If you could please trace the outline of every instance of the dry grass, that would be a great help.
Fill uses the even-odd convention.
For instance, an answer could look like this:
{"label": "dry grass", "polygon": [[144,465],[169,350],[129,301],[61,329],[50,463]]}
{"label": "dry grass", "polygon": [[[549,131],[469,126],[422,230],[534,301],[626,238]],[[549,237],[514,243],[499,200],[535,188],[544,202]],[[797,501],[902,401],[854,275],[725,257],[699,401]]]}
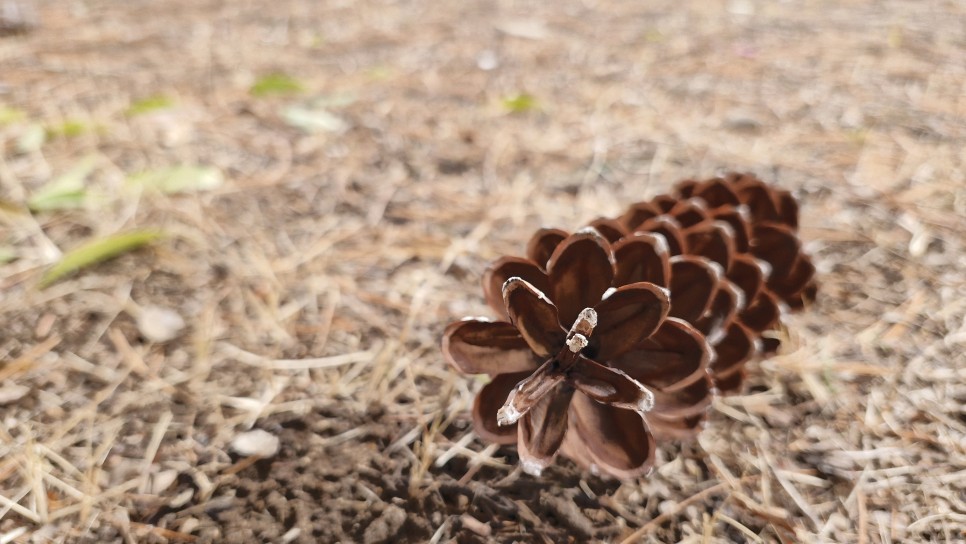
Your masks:
{"label": "dry grass", "polygon": [[[441,327],[457,316],[485,313],[477,280],[488,259],[518,252],[532,230],[544,224],[571,228],[663,190],[677,178],[748,169],[796,190],[803,200],[803,234],[817,258],[823,287],[818,304],[789,320],[787,350],[763,364],[748,395],[717,401],[710,427],[696,444],[660,452],[664,462],[652,477],[598,497],[614,527],[606,541],[966,542],[966,209],[966,7],[957,2],[633,2],[567,2],[552,8],[505,2],[200,2],[180,0],[129,4],[37,1],[39,26],[26,35],[0,38],[0,104],[22,110],[24,119],[0,127],[0,248],[16,256],[0,269],[0,542],[188,541],[206,533],[193,516],[162,527],[138,516],[182,477],[194,482],[194,502],[203,505],[251,460],[228,455],[231,438],[273,416],[310,414],[330,404],[358,414],[377,408],[400,427],[384,454],[409,459],[408,486],[414,495],[438,485],[443,470],[460,460],[464,485],[485,469],[520,479],[506,451],[486,447],[468,433],[465,411],[479,383],[455,375],[438,356]],[[86,239],[142,227],[165,229],[168,239],[38,290],[43,270]],[[214,190],[167,195],[126,191],[127,174],[180,164],[210,165],[222,170],[227,182]],[[88,188],[98,196],[79,209],[29,214],[23,204],[44,184],[88,156],[96,157]],[[338,122],[311,134],[287,125],[279,112],[322,96]],[[188,324],[175,340],[148,342],[138,324],[140,312],[157,306],[176,311]],[[261,99],[247,92],[259,76],[279,72],[298,78],[305,92]],[[436,518],[436,540],[487,534],[487,519]],[[22,153],[16,144],[33,123],[80,128]],[[363,447],[371,427],[367,424],[319,440],[326,447]],[[124,113],[133,102],[163,94],[174,106],[134,118]],[[538,536],[560,520],[540,518],[518,500],[518,518]],[[532,95],[535,106],[509,113],[505,98]]]}

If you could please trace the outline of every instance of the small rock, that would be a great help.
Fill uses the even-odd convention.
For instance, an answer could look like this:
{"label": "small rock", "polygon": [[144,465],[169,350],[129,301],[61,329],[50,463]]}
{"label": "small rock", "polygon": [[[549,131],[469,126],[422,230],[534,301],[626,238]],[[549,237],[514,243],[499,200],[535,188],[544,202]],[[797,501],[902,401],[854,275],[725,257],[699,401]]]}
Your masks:
{"label": "small rock", "polygon": [[493,50],[487,49],[480,52],[476,57],[477,67],[482,70],[489,71],[499,67],[499,57]]}
{"label": "small rock", "polygon": [[177,470],[169,469],[157,473],[153,475],[151,485],[151,492],[157,495],[160,495],[170,487],[175,481],[179,473]]}
{"label": "small rock", "polygon": [[167,506],[174,509],[179,509],[186,505],[192,498],[195,490],[188,488],[173,497],[168,501]]}
{"label": "small rock", "polygon": [[765,124],[761,117],[752,111],[741,109],[733,109],[727,113],[726,117],[723,123],[723,128],[731,131],[740,132],[758,132]]}
{"label": "small rock", "polygon": [[12,403],[18,401],[25,396],[31,389],[27,386],[14,384],[4,385],[0,386],[0,406]]}
{"label": "small rock", "polygon": [[22,2],[17,0],[0,1],[0,37],[26,33],[34,29],[37,24],[36,15],[30,8]]}
{"label": "small rock", "polygon": [[185,326],[185,321],[178,313],[171,309],[155,306],[144,306],[137,319],[138,328],[142,336],[151,342],[160,343],[166,342],[176,337]]}
{"label": "small rock", "polygon": [[240,455],[245,456],[258,456],[264,458],[272,457],[277,453],[280,443],[277,437],[264,430],[257,429],[240,434],[233,439],[231,443],[231,449]]}
{"label": "small rock", "polygon": [[667,514],[675,509],[677,504],[674,500],[667,500],[661,501],[658,505],[658,511],[662,514]]}
{"label": "small rock", "polygon": [[363,538],[365,544],[379,544],[391,541],[396,541],[399,537],[398,532],[406,521],[406,512],[401,508],[394,505],[389,505],[384,511],[382,515],[370,524],[365,530]]}
{"label": "small rock", "polygon": [[54,313],[45,313],[36,322],[34,333],[37,339],[45,339],[50,333],[56,321],[57,317]]}
{"label": "small rock", "polygon": [[845,110],[840,118],[840,122],[842,126],[855,129],[861,128],[864,126],[865,120],[864,114],[860,108],[854,106]]}

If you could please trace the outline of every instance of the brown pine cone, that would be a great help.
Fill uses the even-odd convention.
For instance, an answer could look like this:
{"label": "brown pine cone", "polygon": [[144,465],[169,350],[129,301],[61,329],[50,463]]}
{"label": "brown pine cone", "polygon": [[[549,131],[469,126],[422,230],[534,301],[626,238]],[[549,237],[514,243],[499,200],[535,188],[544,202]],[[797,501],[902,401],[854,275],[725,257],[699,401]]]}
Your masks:
{"label": "brown pine cone", "polygon": [[[771,187],[753,176],[732,174],[703,181],[687,180],[679,183],[674,194],[661,195],[649,201],[633,204],[619,220],[626,230],[660,232],[668,239],[673,252],[703,256],[721,265],[726,273],[725,289],[718,289],[718,299],[706,314],[692,321],[707,337],[717,352],[711,370],[718,390],[727,394],[740,390],[745,373],[744,364],[755,353],[772,353],[778,349],[778,340],[771,335],[762,334],[778,327],[781,314],[780,302],[796,310],[815,297],[814,265],[802,250],[797,231],[799,206],[790,192]],[[737,300],[730,299],[729,294],[738,294]],[[716,332],[713,323],[721,323]]]}
{"label": "brown pine cone", "polygon": [[[726,226],[710,223],[704,215],[697,217],[692,209],[691,217],[680,220],[667,214],[652,218],[651,224],[663,222],[666,228],[661,232],[630,232],[623,222],[615,219],[597,219],[589,225],[614,242],[613,246],[617,269],[614,284],[618,286],[637,281],[646,281],[669,289],[671,302],[670,316],[692,325],[707,338],[717,355],[712,358],[710,370],[716,386],[721,392],[730,393],[739,390],[744,377],[744,363],[753,358],[760,349],[757,333],[771,328],[778,319],[778,308],[772,299],[753,292],[756,300],[763,299],[771,304],[773,314],[769,316],[760,310],[769,306],[759,303],[749,309],[748,321],[758,328],[753,329],[739,320],[739,311],[745,311],[742,295],[744,291],[726,277],[721,262],[731,263]],[[484,290],[494,310],[499,311],[501,286],[506,279],[521,272],[522,267],[532,268],[534,263],[544,263],[568,233],[559,229],[539,229],[527,245],[528,258],[505,257],[495,262],[483,276]],[[714,250],[711,243],[707,255],[719,255],[717,262],[704,255],[673,254],[665,234],[682,240],[681,248],[688,248],[686,240],[695,238],[696,234],[714,230],[724,233],[716,242],[720,250]],[[753,286],[761,284],[762,274],[750,256],[736,256],[731,265],[750,292]],[[675,422],[682,426],[671,435],[677,438],[695,435],[704,420],[702,416],[690,418],[686,425],[680,418]],[[748,262],[752,271],[743,271],[742,266]],[[533,274],[534,281],[543,281],[539,274]],[[699,202],[694,202],[696,209],[704,205]]]}
{"label": "brown pine cone", "polygon": [[740,389],[745,375],[744,365],[761,349],[759,334],[775,327],[780,316],[777,300],[763,285],[763,265],[749,254],[750,230],[749,222],[740,209],[721,207],[710,210],[701,199],[678,199],[669,195],[662,195],[651,201],[633,204],[620,220],[625,229],[636,233],[646,231],[663,235],[680,254],[676,259],[687,258],[713,264],[719,275],[714,281],[700,277],[676,275],[678,285],[671,285],[672,304],[689,288],[694,291],[696,285],[711,286],[713,298],[697,312],[681,316],[705,335],[716,353],[710,368],[716,386],[721,393],[731,393]]}
{"label": "brown pine cone", "polygon": [[[656,438],[690,434],[701,425],[713,394],[708,368],[711,351],[703,336],[685,321],[668,315],[675,308],[668,299],[668,289],[675,266],[659,237],[647,234],[626,237],[613,246],[595,227],[572,234],[547,228],[537,233],[527,251],[538,260],[506,257],[495,262],[484,275],[484,290],[490,304],[508,322],[471,318],[451,324],[443,335],[442,348],[446,360],[465,373],[490,375],[492,379],[479,393],[473,407],[474,428],[482,438],[499,443],[517,443],[523,469],[538,474],[559,450],[587,469],[624,480],[646,474],[653,464]],[[639,258],[618,258],[625,253]]]}
{"label": "brown pine cone", "polygon": [[703,200],[713,212],[717,210],[732,210],[743,207],[750,218],[751,236],[750,253],[771,265],[766,283],[767,287],[792,309],[797,309],[814,300],[817,290],[817,284],[814,280],[815,268],[808,255],[803,252],[798,234],[799,208],[795,199],[789,191],[770,186],[751,174],[728,173],[724,178],[713,178],[702,182],[691,180],[682,181],[677,185],[676,193],[679,198],[695,198]]}
{"label": "brown pine cone", "polygon": [[527,244],[527,257],[503,257],[485,271],[482,285],[488,303],[505,321],[471,318],[449,325],[443,337],[445,359],[464,372],[491,375],[474,403],[473,422],[480,437],[501,444],[517,442],[523,469],[538,474],[559,451],[590,470],[626,480],[646,473],[653,463],[655,440],[691,438],[703,425],[715,388],[724,394],[741,390],[746,361],[777,346],[761,334],[777,327],[781,315],[780,301],[796,309],[815,296],[814,267],[797,239],[798,207],[790,193],[772,188],[753,177],[730,174],[724,179],[680,182],[675,193],[632,205],[620,219],[598,219],[574,235],[560,229],[540,229]]}
{"label": "brown pine cone", "polygon": [[[720,340],[728,340],[731,345],[712,363],[729,375],[729,371],[753,356],[756,347],[751,333],[736,323],[731,322],[737,307],[739,292],[723,276],[722,267],[705,257],[689,255],[672,255],[665,237],[658,233],[639,232],[631,234],[620,221],[613,219],[598,219],[589,224],[613,242],[617,273],[613,285],[618,286],[641,281],[653,283],[669,290],[671,302],[670,317],[695,329],[696,337],[712,334]],[[675,416],[665,411],[649,415],[654,433],[659,438],[691,438],[700,430],[706,418],[703,412]],[[527,245],[527,254],[531,262],[544,263],[567,233],[559,229],[539,229]],[[484,290],[491,302],[501,283],[517,265],[519,259],[505,258],[495,262],[484,275]],[[662,329],[650,341],[666,344],[676,331]],[[720,317],[699,319],[717,308]],[[705,386],[704,382],[693,385],[699,395]],[[653,349],[654,345],[649,344],[641,350]]]}

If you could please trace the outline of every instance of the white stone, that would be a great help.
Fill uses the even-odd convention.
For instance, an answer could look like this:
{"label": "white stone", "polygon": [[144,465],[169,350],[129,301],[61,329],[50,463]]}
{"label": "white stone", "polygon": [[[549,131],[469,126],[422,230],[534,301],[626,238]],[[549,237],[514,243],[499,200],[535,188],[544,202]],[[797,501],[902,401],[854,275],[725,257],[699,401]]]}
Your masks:
{"label": "white stone", "polygon": [[489,71],[499,67],[499,59],[496,53],[493,50],[487,49],[482,51],[478,54],[476,59],[478,68],[485,71]]}
{"label": "white stone", "polygon": [[278,438],[267,431],[257,429],[237,435],[231,442],[231,449],[240,455],[245,456],[258,456],[264,458],[272,457],[276,454],[280,446],[280,442]]}
{"label": "white stone", "polygon": [[144,306],[137,317],[137,324],[141,335],[151,342],[160,343],[166,342],[176,337],[186,325],[184,319],[174,310],[157,306]]}
{"label": "white stone", "polygon": [[18,401],[25,396],[30,391],[30,387],[24,385],[14,384],[0,386],[0,405],[9,404]]}

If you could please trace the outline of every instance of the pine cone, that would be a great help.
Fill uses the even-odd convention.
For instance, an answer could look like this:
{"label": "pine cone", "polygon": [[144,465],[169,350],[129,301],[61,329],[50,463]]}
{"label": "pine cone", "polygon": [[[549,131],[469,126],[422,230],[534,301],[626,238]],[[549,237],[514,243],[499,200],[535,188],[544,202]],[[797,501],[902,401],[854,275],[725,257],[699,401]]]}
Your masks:
{"label": "pine cone", "polygon": [[473,421],[478,434],[486,440],[507,444],[517,442],[523,469],[538,474],[559,450],[586,468],[621,479],[635,478],[647,472],[653,464],[656,437],[687,435],[699,427],[713,396],[707,367],[710,357],[709,347],[701,334],[684,320],[670,316],[676,308],[667,298],[675,267],[688,266],[696,270],[703,265],[675,265],[659,237],[648,234],[626,237],[613,246],[595,227],[572,234],[547,228],[537,233],[527,249],[532,259],[508,257],[496,261],[484,274],[484,290],[490,305],[509,321],[489,321],[476,317],[451,324],[444,334],[442,345],[445,358],[464,373],[490,375],[492,379],[480,392],[473,406]]}
{"label": "pine cone", "polygon": [[[723,278],[722,267],[702,256],[672,255],[666,237],[658,233],[639,232],[632,234],[619,220],[600,218],[589,225],[613,243],[616,271],[614,285],[619,286],[637,282],[648,282],[670,290],[671,307],[668,315],[676,325],[661,329],[641,347],[644,351],[675,345],[687,350],[672,339],[686,330],[688,336],[700,340],[706,351],[709,347],[704,337],[711,328],[719,338],[732,338],[732,348],[717,358],[716,363],[723,369],[742,363],[754,354],[753,336],[727,322],[738,302],[719,295],[719,290],[729,292],[735,298],[739,295]],[[656,438],[692,438],[701,428],[706,419],[702,408],[686,414],[665,410],[657,410],[647,415]],[[526,246],[529,261],[545,264],[557,246],[567,235],[565,230],[544,228],[537,231]],[[490,301],[503,280],[519,260],[512,258],[499,259],[484,274],[484,290]],[[691,391],[678,391],[682,395],[695,395],[702,398],[708,382],[701,380],[693,382]],[[699,322],[698,318],[717,306],[722,317]],[[672,374],[680,369],[670,360],[661,370]],[[610,361],[611,365],[626,370],[620,362]],[[739,339],[746,339],[743,353]],[[647,357],[646,353],[638,353],[638,357]],[[694,401],[695,406],[708,407]],[[722,300],[728,309],[722,308]]]}
{"label": "pine cone", "polygon": [[744,364],[756,354],[772,353],[778,349],[778,339],[762,334],[779,326],[781,301],[795,309],[815,297],[814,266],[802,249],[797,235],[798,207],[790,192],[773,188],[750,175],[729,174],[724,178],[715,178],[702,182],[690,180],[680,182],[674,194],[661,195],[649,201],[633,204],[620,219],[626,230],[660,232],[671,241],[672,251],[703,256],[721,265],[725,269],[726,280],[721,282],[714,305],[702,316],[692,321],[709,339],[717,354],[711,368],[715,384],[721,393],[727,394],[739,391],[745,378]]}
{"label": "pine cone", "polygon": [[538,474],[559,451],[590,470],[626,480],[644,474],[653,464],[655,440],[692,438],[701,428],[715,390],[726,394],[741,390],[747,361],[778,346],[763,334],[778,327],[782,303],[796,309],[815,297],[814,267],[797,239],[798,207],[790,193],[772,188],[752,176],[731,174],[722,179],[679,182],[674,193],[632,205],[619,219],[600,218],[573,235],[560,229],[541,229],[529,240],[525,257],[504,257],[491,264],[482,276],[485,299],[504,321],[471,318],[449,325],[442,340],[445,358],[462,372],[491,375],[473,405],[474,426],[481,438],[503,444],[517,442],[523,469]]}
{"label": "pine cone", "polygon": [[720,208],[711,210],[699,199],[677,199],[669,195],[662,195],[649,202],[635,203],[621,218],[621,223],[635,233],[645,231],[664,236],[676,259],[684,259],[710,266],[715,271],[714,278],[695,273],[671,275],[677,280],[671,287],[672,303],[701,286],[707,290],[703,305],[691,304],[692,311],[681,316],[705,335],[716,353],[711,366],[712,377],[719,391],[727,393],[740,389],[744,376],[744,364],[759,351],[758,334],[776,326],[780,313],[775,297],[761,288],[763,277],[761,266],[746,252],[749,244],[749,228],[740,210]]}
{"label": "pine cone", "polygon": [[[613,219],[598,219],[589,224],[614,243],[618,274],[615,279],[615,286],[635,281],[648,281],[669,289],[671,294],[671,308],[669,315],[693,325],[711,344],[717,353],[711,365],[711,373],[720,392],[733,392],[739,389],[744,377],[743,365],[761,350],[757,333],[771,328],[778,321],[778,307],[768,295],[754,296],[765,300],[749,308],[745,307],[743,293],[761,284],[762,273],[751,257],[738,255],[731,261],[730,236],[725,225],[694,216],[683,221],[669,214],[662,214],[647,221],[648,226],[661,225],[659,232],[631,232],[622,221]],[[546,258],[567,233],[559,229],[540,229],[528,243],[528,258],[534,262],[546,262]],[[492,304],[497,299],[500,284],[521,259],[503,258],[484,275],[484,290]],[[706,255],[679,254],[689,247],[700,247],[694,242],[689,246],[687,240],[701,240],[706,233],[716,233],[701,249]],[[736,270],[736,277],[748,284],[743,288],[725,277],[723,262]],[[677,255],[668,243],[669,239],[681,240]],[[699,429],[702,419],[695,419],[691,425],[691,436]],[[739,311],[747,312],[748,325],[739,320]],[[701,202],[688,203],[700,210]],[[638,240],[631,245],[628,240]]]}
{"label": "pine cone", "polygon": [[734,210],[743,206],[750,218],[751,236],[750,253],[771,265],[766,283],[767,287],[792,309],[798,309],[815,299],[818,284],[814,281],[815,268],[807,254],[803,251],[798,237],[799,209],[797,202],[789,191],[775,188],[749,174],[728,173],[724,178],[714,178],[701,182],[689,180],[678,183],[677,194],[680,198],[694,197],[703,200],[713,210]]}

